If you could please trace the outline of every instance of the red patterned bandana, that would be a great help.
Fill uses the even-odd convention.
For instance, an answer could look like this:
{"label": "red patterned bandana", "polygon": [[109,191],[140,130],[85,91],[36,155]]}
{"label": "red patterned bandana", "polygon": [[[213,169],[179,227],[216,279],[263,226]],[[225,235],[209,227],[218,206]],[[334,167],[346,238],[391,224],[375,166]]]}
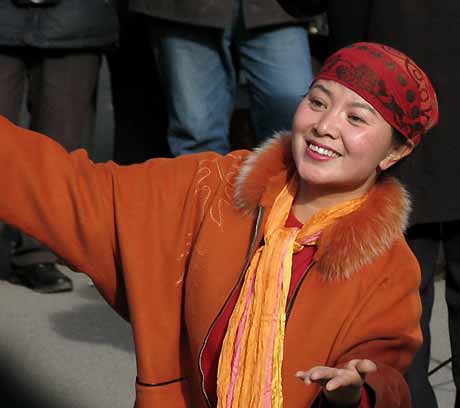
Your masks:
{"label": "red patterned bandana", "polygon": [[414,143],[418,143],[421,135],[437,124],[439,115],[436,93],[429,79],[419,66],[406,55],[390,47],[381,44],[361,42],[341,49],[327,59],[315,79],[333,80],[356,92],[376,109],[389,124]]}

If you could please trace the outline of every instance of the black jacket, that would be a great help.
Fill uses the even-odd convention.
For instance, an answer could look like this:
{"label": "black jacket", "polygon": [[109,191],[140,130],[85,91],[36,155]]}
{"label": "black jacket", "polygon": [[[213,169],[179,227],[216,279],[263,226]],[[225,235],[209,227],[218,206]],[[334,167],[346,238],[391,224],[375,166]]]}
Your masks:
{"label": "black jacket", "polygon": [[[460,93],[460,76],[458,72],[460,65],[460,0],[445,0],[441,2],[434,0],[355,0],[351,1],[335,0],[327,0],[331,51],[357,41],[372,41],[387,44],[406,53],[414,59],[430,77],[438,94],[440,117],[438,126],[422,137],[422,141],[412,154],[390,171],[404,183],[413,197],[412,224],[460,220],[460,191],[457,178],[460,174],[460,140],[457,121],[459,115],[458,100]],[[305,0],[281,0],[298,10],[305,4]]]}
{"label": "black jacket", "polygon": [[115,0],[61,0],[59,4],[52,6],[46,6],[38,5],[26,7],[15,5],[12,0],[0,0],[0,46],[28,46],[47,49],[65,49],[98,48],[112,44],[117,41],[118,29],[118,21]]}
{"label": "black jacket", "polygon": [[[130,6],[131,10],[161,19],[205,27],[226,28],[230,27],[232,20],[232,2],[241,0],[130,0]],[[242,0],[244,19],[247,29],[298,22],[306,19],[296,19],[292,17],[283,10],[276,0]]]}
{"label": "black jacket", "polygon": [[408,54],[424,69],[432,81],[438,95],[440,114],[440,121],[438,126],[422,137],[422,141],[410,156],[401,162],[392,172],[406,185],[413,198],[412,224],[460,220],[460,191],[457,186],[457,178],[460,173],[460,139],[458,135],[458,95],[460,95],[460,76],[458,72],[460,64],[460,2],[456,0],[446,0],[441,3],[434,0],[354,0],[354,10],[362,10],[360,15],[344,6],[347,2],[339,0],[329,0],[331,39],[333,48],[338,48],[348,43],[360,40],[381,42],[394,47]]}

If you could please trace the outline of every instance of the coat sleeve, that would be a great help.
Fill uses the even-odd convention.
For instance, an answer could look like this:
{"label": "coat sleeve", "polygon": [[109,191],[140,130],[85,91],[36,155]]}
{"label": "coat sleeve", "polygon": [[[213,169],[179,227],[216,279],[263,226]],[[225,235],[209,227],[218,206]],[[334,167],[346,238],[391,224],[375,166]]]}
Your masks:
{"label": "coat sleeve", "polygon": [[[361,398],[359,404],[354,408],[373,408],[375,405],[369,394],[374,392],[368,390],[366,386],[361,387]],[[340,408],[340,407],[329,402],[326,398],[322,392],[317,398],[312,405],[312,408]]]}
{"label": "coat sleeve", "polygon": [[[17,227],[46,245],[74,270],[83,272],[90,276],[107,302],[124,317],[128,317],[126,289],[144,292],[148,278],[156,288],[179,281],[187,256],[176,252],[176,248],[188,248],[205,210],[206,192],[195,187],[204,176],[206,168],[199,164],[209,161],[222,163],[223,173],[233,168],[235,160],[231,154],[225,157],[212,153],[185,156],[175,159],[154,159],[134,166],[119,166],[114,163],[94,164],[83,149],[70,153],[48,137],[16,126],[0,116],[1,163],[0,182],[0,220]],[[221,178],[213,177],[214,188],[220,185]]]}
{"label": "coat sleeve", "polygon": [[[392,250],[387,262],[372,271],[368,270],[363,270],[359,273],[368,274],[363,280],[363,292],[366,299],[362,304],[359,310],[355,310],[355,317],[340,340],[343,344],[341,356],[335,356],[336,366],[340,367],[353,359],[369,359],[375,362],[378,368],[376,372],[366,376],[366,382],[374,392],[376,408],[394,407],[411,408],[410,392],[403,376],[404,371],[410,364],[421,343],[422,338],[419,323],[421,312],[421,304],[419,296],[420,270],[414,255],[409,250],[402,237]],[[371,280],[380,281],[369,294],[366,288],[372,287]]]}
{"label": "coat sleeve", "polygon": [[98,165],[91,162],[84,150],[78,150],[70,154],[56,142],[42,135],[16,126],[0,116],[0,138],[1,142],[0,157],[1,168],[0,177],[0,219],[34,237],[47,246],[74,269],[91,275],[104,273],[107,286],[105,293],[109,301],[119,312],[126,315],[126,310],[122,300],[123,282],[118,272],[114,248],[115,244],[111,165]]}

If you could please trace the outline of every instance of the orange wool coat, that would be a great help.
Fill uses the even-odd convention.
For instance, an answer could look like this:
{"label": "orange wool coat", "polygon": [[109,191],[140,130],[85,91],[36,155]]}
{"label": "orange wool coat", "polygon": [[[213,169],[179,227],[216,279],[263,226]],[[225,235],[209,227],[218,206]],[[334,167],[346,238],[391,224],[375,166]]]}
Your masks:
{"label": "orange wool coat", "polygon": [[[209,153],[185,156],[175,159],[155,159],[139,165],[120,167],[113,163],[93,164],[82,149],[69,154],[48,138],[15,126],[0,117],[1,156],[0,189],[0,219],[16,226],[45,243],[73,268],[89,275],[106,300],[132,324],[137,362],[136,408],[170,407],[207,408],[200,370],[200,353],[213,323],[245,269],[252,252],[261,242],[264,223],[274,199],[293,171],[289,134],[280,135],[255,152],[237,151],[225,156]],[[418,294],[419,268],[402,235],[407,220],[409,205],[404,189],[393,179],[383,179],[374,186],[367,201],[355,212],[338,221],[323,233],[311,268],[299,287],[287,320],[283,372],[284,408],[304,408],[310,406],[319,392],[318,385],[307,386],[294,377],[294,372],[318,365],[336,366],[355,358],[369,358],[377,363],[378,371],[366,379],[377,395],[377,408],[410,407],[409,394],[401,373],[410,362],[421,340],[418,322],[421,309]]]}

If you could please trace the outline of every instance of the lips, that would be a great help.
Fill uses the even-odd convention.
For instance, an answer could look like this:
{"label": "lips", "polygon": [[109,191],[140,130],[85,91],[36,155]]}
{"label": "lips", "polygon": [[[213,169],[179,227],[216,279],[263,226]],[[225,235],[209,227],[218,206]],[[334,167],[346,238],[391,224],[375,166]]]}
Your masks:
{"label": "lips", "polygon": [[341,156],[342,155],[335,150],[327,146],[318,143],[314,143],[310,141],[306,141],[307,149],[307,151],[312,153],[323,157],[326,159],[330,159],[337,158]]}

